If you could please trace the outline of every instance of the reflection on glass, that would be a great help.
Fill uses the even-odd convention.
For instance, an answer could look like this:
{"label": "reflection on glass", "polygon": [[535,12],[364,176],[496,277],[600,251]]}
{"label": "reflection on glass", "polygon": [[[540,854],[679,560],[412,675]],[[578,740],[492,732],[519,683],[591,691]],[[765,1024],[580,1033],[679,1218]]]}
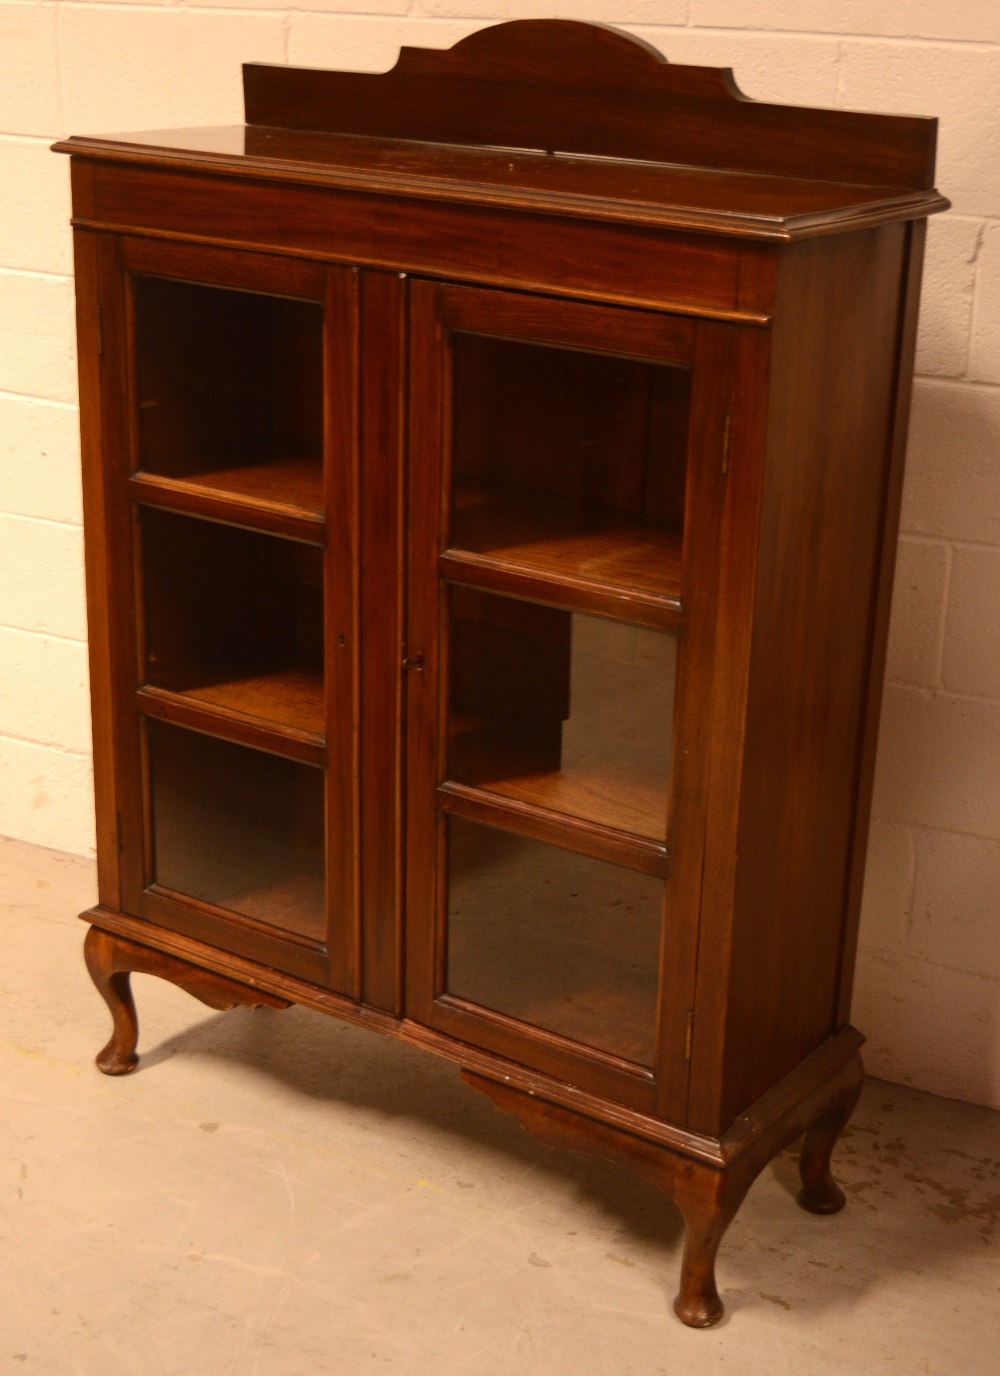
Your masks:
{"label": "reflection on glass", "polygon": [[134,282],[139,468],[171,478],[196,479],[199,484],[235,495],[277,500],[317,510],[322,510],[322,309],[318,304],[150,277],[137,277]]}
{"label": "reflection on glass", "polygon": [[448,993],[649,1067],[653,1061],[663,882],[647,875],[460,818],[448,818]]}
{"label": "reflection on glass", "polygon": [[313,546],[147,507],[142,513],[143,576],[145,599],[145,678],[150,684],[186,694],[214,705],[321,734],[324,729],[322,551]]}
{"label": "reflection on glass", "polygon": [[676,671],[676,639],[672,634],[533,604],[457,586],[451,589],[450,692],[448,778],[661,841],[666,835]]}
{"label": "reflection on glass", "polygon": [[452,546],[530,566],[554,576],[569,574],[664,595],[676,592],[684,509],[691,374],[686,368],[456,332],[453,338],[454,374]]}
{"label": "reflection on glass", "polygon": [[149,742],[155,881],[166,888],[258,920],[278,928],[322,941],[325,935],[324,822],[323,772],[319,769],[156,721],[149,723]]}

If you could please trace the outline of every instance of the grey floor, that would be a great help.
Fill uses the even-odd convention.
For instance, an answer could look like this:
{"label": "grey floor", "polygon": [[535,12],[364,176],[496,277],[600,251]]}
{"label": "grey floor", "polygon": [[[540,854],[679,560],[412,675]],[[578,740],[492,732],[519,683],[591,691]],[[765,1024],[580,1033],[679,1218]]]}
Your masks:
{"label": "grey floor", "polygon": [[106,1013],[82,968],[78,911],[92,901],[93,868],[84,860],[0,840],[0,918],[5,926],[0,1064],[0,1372],[63,1376],[311,1376],[315,1373],[490,1376],[687,1376],[731,1372],[746,1376],[856,1376],[874,1371],[912,1376],[991,1376],[1000,1371],[1000,1114],[871,1081],[836,1161],[850,1204],[835,1218],[815,1218],[794,1206],[795,1161],[784,1155],[758,1181],[723,1244],[718,1277],[728,1313],[720,1327],[700,1333],[683,1328],[670,1312],[681,1246],[680,1216],[652,1188],[605,1162],[544,1149],[433,1058],[304,1010],[211,1012],[170,985],[135,977],[142,1027],[140,1068],[131,1078],[106,1079],[91,1064],[108,1031]]}

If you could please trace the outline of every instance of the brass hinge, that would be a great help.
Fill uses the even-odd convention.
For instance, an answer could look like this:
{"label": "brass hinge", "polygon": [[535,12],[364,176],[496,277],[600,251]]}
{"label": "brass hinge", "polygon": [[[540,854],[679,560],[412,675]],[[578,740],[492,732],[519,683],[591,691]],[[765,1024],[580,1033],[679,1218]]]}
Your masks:
{"label": "brass hinge", "polygon": [[98,356],[103,356],[104,350],[103,314],[102,307],[99,303],[97,306],[97,324]]}
{"label": "brass hinge", "polygon": [[115,837],[117,850],[120,855],[123,850],[122,827],[122,815],[121,811],[116,811],[115,818]]}
{"label": "brass hinge", "polygon": [[685,1035],[685,1046],[684,1057],[685,1061],[690,1061],[691,1057],[693,1036],[694,1012],[692,1009],[687,1015]]}
{"label": "brass hinge", "polygon": [[728,474],[729,469],[730,447],[731,423],[731,414],[727,412],[724,419],[724,424],[722,454],[722,474]]}

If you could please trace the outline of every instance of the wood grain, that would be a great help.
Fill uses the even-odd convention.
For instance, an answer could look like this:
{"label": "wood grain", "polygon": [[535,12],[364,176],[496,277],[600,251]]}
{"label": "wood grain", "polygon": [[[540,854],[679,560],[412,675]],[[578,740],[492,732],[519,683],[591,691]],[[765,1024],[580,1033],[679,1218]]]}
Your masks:
{"label": "wood grain", "polygon": [[361,765],[364,782],[361,803],[361,880],[363,936],[363,998],[368,1004],[398,1016],[403,1011],[403,857],[404,835],[402,761],[404,748],[405,570],[406,520],[405,481],[408,282],[399,274],[366,272],[361,275],[360,397],[362,614],[361,703]]}
{"label": "wood grain", "polygon": [[[115,671],[109,612],[111,582],[108,502],[105,485],[104,410],[101,373],[102,354],[98,241],[95,235],[85,231],[74,232],[76,292],[77,361],[79,374],[83,512],[84,525],[89,666],[94,755],[93,762],[96,823],[98,893],[100,902],[116,908],[121,904],[118,827],[119,800],[113,703]],[[76,180],[74,194],[81,197],[89,187],[89,177],[81,188]]]}
{"label": "wood grain", "polygon": [[278,185],[217,174],[192,177],[180,171],[118,160],[96,166],[94,223],[118,231],[153,232],[169,239],[255,249],[384,269],[550,292],[572,298],[587,297],[765,322],[768,313],[737,306],[739,250],[723,240],[680,231],[665,238],[661,232],[632,224],[598,223],[539,213],[512,214],[480,200],[455,206],[417,199],[402,205],[394,195],[282,182]]}
{"label": "wood grain", "polygon": [[[743,531],[751,532],[753,504],[760,501],[760,532],[746,535],[738,556],[752,565],[728,570],[740,601],[754,588],[752,620],[730,603],[743,667],[733,666],[724,711],[732,714],[733,728],[718,767],[730,776],[728,807],[738,806],[738,831],[731,812],[714,824],[712,889],[704,901],[696,1024],[717,1046],[696,1045],[691,1121],[709,1131],[723,1130],[739,1112],[835,1029],[838,961],[846,918],[846,871],[870,660],[875,562],[883,537],[883,507],[891,424],[904,230],[888,226],[857,238],[800,244],[785,259],[781,284],[782,324],[775,329],[766,455],[749,456],[750,474],[763,472],[763,488],[755,495],[752,476],[741,491]],[[724,1048],[724,1070],[710,1073],[707,1058]],[[714,902],[731,905],[730,916],[713,916]],[[744,673],[746,698],[741,705],[739,683]],[[715,1002],[725,988],[725,1012]]]}
{"label": "wood grain", "polygon": [[[628,596],[629,605],[639,599],[655,605],[660,600],[679,603],[682,536],[654,522],[641,522],[624,513],[601,507],[583,507],[577,502],[490,486],[466,484],[456,492],[451,545],[445,555],[476,555],[475,566],[496,565],[497,571],[524,572],[537,575],[552,588],[592,588]],[[467,570],[474,561],[466,559]]]}
{"label": "wood grain", "polygon": [[459,144],[481,144],[695,165],[812,178],[820,166],[828,180],[910,188],[932,186],[936,120],[766,105],[742,96],[729,69],[673,66],[645,42],[615,29],[563,20],[515,21],[480,30],[446,51],[403,48],[394,70],[380,75],[244,65],[246,123],[297,129],[334,128],[337,132]]}
{"label": "wood grain", "polygon": [[920,287],[927,232],[926,221],[908,227],[904,258],[895,373],[895,394],[888,467],[884,488],[870,644],[858,774],[855,795],[845,919],[842,934],[836,1022],[838,1026],[849,1021],[868,841],[868,827],[874,783],[878,729],[881,706],[896,555],[915,356]]}
{"label": "wood grain", "polygon": [[[249,126],[227,126],[120,135],[116,138],[73,138],[55,146],[92,171],[97,163],[144,164],[166,169],[194,166],[203,172],[251,174],[262,181],[388,193],[413,200],[473,204],[581,219],[739,236],[744,246],[759,246],[871,227],[883,223],[922,217],[947,208],[947,201],[935,191],[909,191],[818,180],[720,171],[715,169],[631,161],[622,166],[605,158],[438,144]],[[94,216],[91,196],[85,218]]]}
{"label": "wood grain", "polygon": [[325,722],[322,678],[299,670],[291,669],[255,675],[236,675],[217,681],[202,682],[194,675],[163,676],[156,685],[145,685],[138,691],[138,708],[146,715],[209,731],[241,743],[255,745],[319,765],[326,765]]}
{"label": "wood grain", "polygon": [[[196,479],[178,479],[144,473],[134,473],[128,480],[129,491],[136,501],[145,505],[199,516],[252,530],[260,530],[319,545],[325,544],[326,532],[322,510],[313,510],[316,485],[312,464],[305,465],[307,474],[297,474],[295,464],[289,466],[291,482],[282,492],[279,500],[259,495],[264,484],[274,483],[273,492],[278,492],[285,464],[279,462],[269,475],[255,476],[256,470],[230,470],[224,473],[201,475]],[[257,492],[248,491],[248,487],[257,487]],[[322,508],[321,494],[317,504]]]}

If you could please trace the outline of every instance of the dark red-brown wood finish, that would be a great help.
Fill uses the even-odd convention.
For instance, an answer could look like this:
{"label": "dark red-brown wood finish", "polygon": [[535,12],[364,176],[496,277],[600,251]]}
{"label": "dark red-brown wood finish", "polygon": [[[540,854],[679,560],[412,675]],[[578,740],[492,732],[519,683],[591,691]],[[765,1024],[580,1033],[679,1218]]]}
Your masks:
{"label": "dark red-brown wood finish", "polygon": [[687,1221],[678,1316],[697,1327],[720,1318],[714,1259],[727,1224],[766,1161],[804,1131],[802,1207],[824,1214],[842,1206],[829,1158],[861,1086],[860,1037],[847,1023],[902,475],[925,218],[948,204],[933,190],[935,121],[763,105],[741,96],[729,71],[671,66],[644,44],[610,29],[564,21],[520,21],[480,31],[445,53],[406,49],[386,75],[245,67],[246,126],[66,140],[72,159],[100,905],[88,913],[87,965],[114,1018],[114,1036],[97,1061],[108,1074],[134,1067],[137,1026],[127,976],[136,969],[172,980],[214,1006],[302,1003],[443,1055],[543,1141],[622,1160],[670,1193]]}

